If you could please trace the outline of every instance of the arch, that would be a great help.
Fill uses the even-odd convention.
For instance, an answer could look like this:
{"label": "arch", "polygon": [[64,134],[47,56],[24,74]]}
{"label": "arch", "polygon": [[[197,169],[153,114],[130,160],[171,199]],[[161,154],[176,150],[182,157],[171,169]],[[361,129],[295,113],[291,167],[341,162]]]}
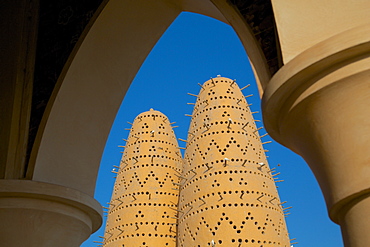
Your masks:
{"label": "arch", "polygon": [[33,168],[32,180],[61,185],[79,190],[89,195],[93,195],[100,160],[109,131],[121,102],[130,84],[147,55],[167,28],[182,11],[190,11],[213,17],[230,24],[239,36],[249,56],[257,75],[257,79],[264,85],[269,80],[270,76],[261,51],[251,32],[236,9],[221,0],[208,1],[185,0],[180,3],[173,0],[151,1],[129,1],[109,0],[85,36],[73,58],[65,67],[63,75],[59,79],[59,86],[48,106],[34,146],[39,148],[33,150],[30,164]]}

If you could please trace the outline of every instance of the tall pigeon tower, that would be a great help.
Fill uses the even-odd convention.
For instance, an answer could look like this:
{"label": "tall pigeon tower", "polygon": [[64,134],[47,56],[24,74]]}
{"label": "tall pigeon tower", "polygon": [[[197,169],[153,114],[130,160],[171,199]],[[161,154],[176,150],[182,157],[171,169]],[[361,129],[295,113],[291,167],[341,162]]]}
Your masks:
{"label": "tall pigeon tower", "polygon": [[118,170],[114,171],[117,175],[113,193],[110,204],[103,244],[104,247],[142,247],[165,246],[176,247],[176,241],[177,205],[179,189],[179,179],[182,166],[182,160],[177,141],[168,118],[160,112],[152,109],[137,116],[133,123],[125,148]]}
{"label": "tall pigeon tower", "polygon": [[269,168],[259,133],[260,128],[257,128],[248,104],[236,82],[227,78],[219,77],[206,82],[202,85],[194,107],[186,145],[184,170],[181,177],[180,188],[177,247],[204,247],[208,246],[243,247],[268,247],[273,246],[286,247],[290,246],[282,205],[280,201],[273,176],[274,171]]}

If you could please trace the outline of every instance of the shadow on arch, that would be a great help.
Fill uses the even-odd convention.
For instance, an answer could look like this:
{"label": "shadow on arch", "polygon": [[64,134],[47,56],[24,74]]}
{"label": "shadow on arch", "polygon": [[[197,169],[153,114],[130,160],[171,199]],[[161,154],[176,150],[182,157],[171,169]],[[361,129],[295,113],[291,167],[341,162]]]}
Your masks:
{"label": "shadow on arch", "polygon": [[50,101],[40,128],[31,158],[30,166],[33,166],[32,179],[38,181],[60,185],[75,189],[87,194],[93,197],[101,156],[110,130],[121,103],[130,85],[142,64],[158,40],[180,13],[184,11],[193,12],[209,16],[229,24],[234,28],[247,52],[261,88],[266,84],[270,77],[261,51],[243,18],[232,6],[223,1],[202,1],[188,0],[180,2],[167,0],[157,1],[131,1],[109,0],[85,33],[85,37],[80,39],[79,45],[65,67]]}

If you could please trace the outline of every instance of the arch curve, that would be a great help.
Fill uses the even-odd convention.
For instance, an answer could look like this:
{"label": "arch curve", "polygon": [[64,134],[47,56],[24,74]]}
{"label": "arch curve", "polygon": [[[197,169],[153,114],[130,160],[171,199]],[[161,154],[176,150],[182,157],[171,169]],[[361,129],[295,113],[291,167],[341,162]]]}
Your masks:
{"label": "arch curve", "polygon": [[60,185],[79,190],[93,196],[101,156],[108,135],[118,109],[129,86],[146,57],[167,28],[182,11],[191,11],[212,17],[228,23],[235,29],[248,53],[259,80],[262,84],[267,82],[270,78],[263,54],[249,28],[237,10],[224,1],[218,0],[208,1],[185,0],[180,2],[172,0],[152,1],[129,1],[109,0],[85,36],[74,56],[66,66],[64,73],[60,78],[58,91],[54,92],[55,98],[50,100],[48,110],[43,118],[44,125],[39,130],[38,136],[35,145],[38,149],[33,150],[30,164],[33,168],[32,180]]}

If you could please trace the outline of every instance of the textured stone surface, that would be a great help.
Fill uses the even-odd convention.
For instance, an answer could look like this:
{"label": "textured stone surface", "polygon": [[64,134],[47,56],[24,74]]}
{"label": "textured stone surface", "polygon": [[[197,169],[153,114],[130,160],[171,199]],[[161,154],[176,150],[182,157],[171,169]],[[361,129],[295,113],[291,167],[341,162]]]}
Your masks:
{"label": "textured stone surface", "polygon": [[235,81],[219,76],[204,83],[196,101],[192,116],[184,159],[184,168],[182,176],[179,206],[178,247],[199,246],[276,246],[290,247],[283,211],[283,206],[278,196],[273,175],[274,171],[269,168],[262,143],[258,132],[261,128],[257,128],[248,104]]}
{"label": "textured stone surface", "polygon": [[174,133],[167,117],[158,111],[150,110],[139,115],[133,123],[120,164],[113,172],[117,174],[112,197],[110,204],[104,242],[104,246],[108,247],[121,246],[135,246],[139,247],[162,246],[176,246],[176,221],[179,177],[182,169],[182,159]]}

